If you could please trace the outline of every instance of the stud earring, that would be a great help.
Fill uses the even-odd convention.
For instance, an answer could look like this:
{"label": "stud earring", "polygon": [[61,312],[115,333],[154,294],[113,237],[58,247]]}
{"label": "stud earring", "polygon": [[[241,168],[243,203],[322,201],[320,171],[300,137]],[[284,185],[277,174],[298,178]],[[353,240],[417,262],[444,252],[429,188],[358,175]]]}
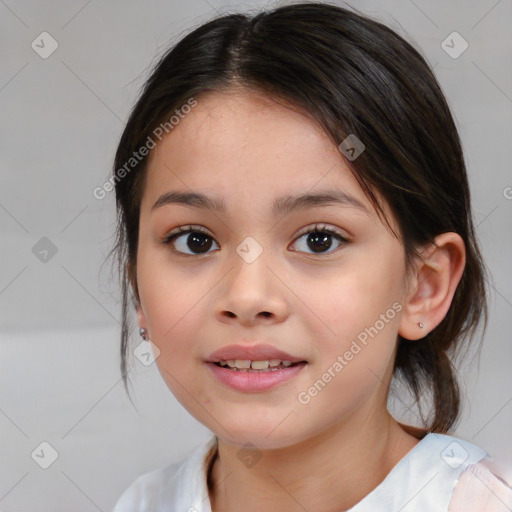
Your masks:
{"label": "stud earring", "polygon": [[148,337],[147,335],[147,331],[146,329],[141,327],[140,329],[139,327],[139,333],[143,340],[147,341]]}
{"label": "stud earring", "polygon": [[424,324],[420,322],[418,322],[418,326],[423,329],[424,328]]}

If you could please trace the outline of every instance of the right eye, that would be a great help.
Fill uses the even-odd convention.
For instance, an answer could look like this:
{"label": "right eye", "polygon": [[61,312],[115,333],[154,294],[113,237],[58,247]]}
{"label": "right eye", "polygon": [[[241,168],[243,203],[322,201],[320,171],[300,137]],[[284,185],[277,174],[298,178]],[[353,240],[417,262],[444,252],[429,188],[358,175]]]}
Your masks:
{"label": "right eye", "polygon": [[[185,256],[190,256],[206,254],[211,247],[212,243],[216,243],[214,240],[202,226],[193,226],[181,226],[167,234],[161,242],[165,245],[172,245],[172,251]],[[187,249],[191,251],[187,253]]]}

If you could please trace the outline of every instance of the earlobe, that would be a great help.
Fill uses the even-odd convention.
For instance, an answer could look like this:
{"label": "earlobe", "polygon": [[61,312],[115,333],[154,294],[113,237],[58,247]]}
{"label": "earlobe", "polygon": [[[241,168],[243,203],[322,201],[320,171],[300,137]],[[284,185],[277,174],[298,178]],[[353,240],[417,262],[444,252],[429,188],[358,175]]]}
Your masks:
{"label": "earlobe", "polygon": [[433,243],[425,247],[421,253],[422,259],[418,261],[414,276],[410,280],[408,292],[404,304],[404,309],[398,333],[405,339],[414,340],[421,339],[441,323],[449,310],[454,294],[462,276],[465,264],[465,248],[463,240],[457,233],[448,232],[437,236]]}
{"label": "earlobe", "polygon": [[136,309],[137,318],[137,322],[139,327],[139,333],[141,329],[143,329],[147,332],[148,327],[147,326],[147,320],[141,304],[139,300],[137,300]]}

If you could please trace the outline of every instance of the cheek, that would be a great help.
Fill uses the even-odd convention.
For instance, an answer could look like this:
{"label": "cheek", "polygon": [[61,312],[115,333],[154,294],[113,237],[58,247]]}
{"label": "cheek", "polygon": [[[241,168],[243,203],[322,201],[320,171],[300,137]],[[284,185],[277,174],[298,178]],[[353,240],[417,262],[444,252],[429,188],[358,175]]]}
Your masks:
{"label": "cheek", "polygon": [[[327,340],[331,339],[334,347],[342,340],[349,340],[367,327],[374,325],[377,320],[391,308],[393,304],[401,299],[401,276],[395,269],[373,262],[373,265],[349,266],[346,271],[342,270],[331,274],[324,278],[306,279],[303,275],[301,285],[296,286],[297,304],[301,311],[300,315],[304,318],[309,318],[309,328],[321,339]],[[396,315],[393,309],[385,320],[392,320]]]}
{"label": "cheek", "polygon": [[198,294],[198,298],[179,294],[161,291],[154,294],[146,304],[148,313],[147,317],[153,342],[160,352],[156,362],[158,369],[164,381],[177,400],[189,411],[193,413],[197,407],[196,401],[200,400],[204,385],[198,375],[200,368],[202,356],[199,347],[197,337],[198,330],[205,315],[204,305],[200,300],[204,293]]}
{"label": "cheek", "polygon": [[376,397],[382,397],[393,366],[393,361],[399,317],[395,302],[395,309],[391,304],[381,310],[370,307],[366,304],[355,305],[349,301],[343,311],[338,308],[338,314],[330,320],[338,336],[323,337],[323,343],[317,364],[313,366],[305,387],[301,389],[302,395],[297,397],[299,410],[310,418],[322,418],[325,423],[335,423],[357,409],[369,403],[381,403]]}
{"label": "cheek", "polygon": [[207,302],[205,299],[208,289],[204,279],[200,279],[197,273],[179,271],[158,255],[140,259],[138,270],[139,290],[143,309],[152,341],[160,351],[160,355],[157,361],[159,365],[163,365],[171,371],[184,368],[193,362],[195,346],[191,345],[194,339],[193,333],[197,331],[206,315]]}
{"label": "cheek", "polygon": [[[319,377],[323,382],[322,374],[330,368],[336,379],[326,375],[325,380],[330,382],[325,398],[332,392],[334,397],[351,402],[358,394],[364,395],[371,391],[385,375],[392,363],[400,319],[403,270],[399,258],[388,248],[387,252],[382,251],[375,257],[375,251],[358,254],[339,271],[330,274],[329,278],[303,281],[299,296],[305,297],[304,303],[307,307],[301,307],[301,316],[316,340],[316,366],[312,381]],[[342,372],[333,367],[338,360],[337,368],[343,367]],[[352,398],[345,393],[349,390]],[[339,363],[338,356],[344,360]]]}

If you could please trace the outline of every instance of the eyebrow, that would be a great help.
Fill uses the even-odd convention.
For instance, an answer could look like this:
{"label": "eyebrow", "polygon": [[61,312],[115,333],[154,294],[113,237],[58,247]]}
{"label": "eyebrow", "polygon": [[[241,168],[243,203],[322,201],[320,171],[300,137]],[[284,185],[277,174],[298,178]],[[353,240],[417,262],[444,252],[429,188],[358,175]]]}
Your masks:
{"label": "eyebrow", "polygon": [[[295,211],[309,208],[336,205],[355,208],[369,214],[367,207],[358,199],[351,195],[340,190],[330,189],[328,190],[323,190],[313,193],[307,192],[299,195],[291,196],[284,196],[276,199],[272,206],[272,211],[273,215],[284,215]],[[161,195],[153,205],[151,211],[168,204],[179,204],[205,210],[212,210],[221,213],[225,213],[227,209],[225,201],[219,197],[212,197],[196,192],[190,192],[170,191]]]}

